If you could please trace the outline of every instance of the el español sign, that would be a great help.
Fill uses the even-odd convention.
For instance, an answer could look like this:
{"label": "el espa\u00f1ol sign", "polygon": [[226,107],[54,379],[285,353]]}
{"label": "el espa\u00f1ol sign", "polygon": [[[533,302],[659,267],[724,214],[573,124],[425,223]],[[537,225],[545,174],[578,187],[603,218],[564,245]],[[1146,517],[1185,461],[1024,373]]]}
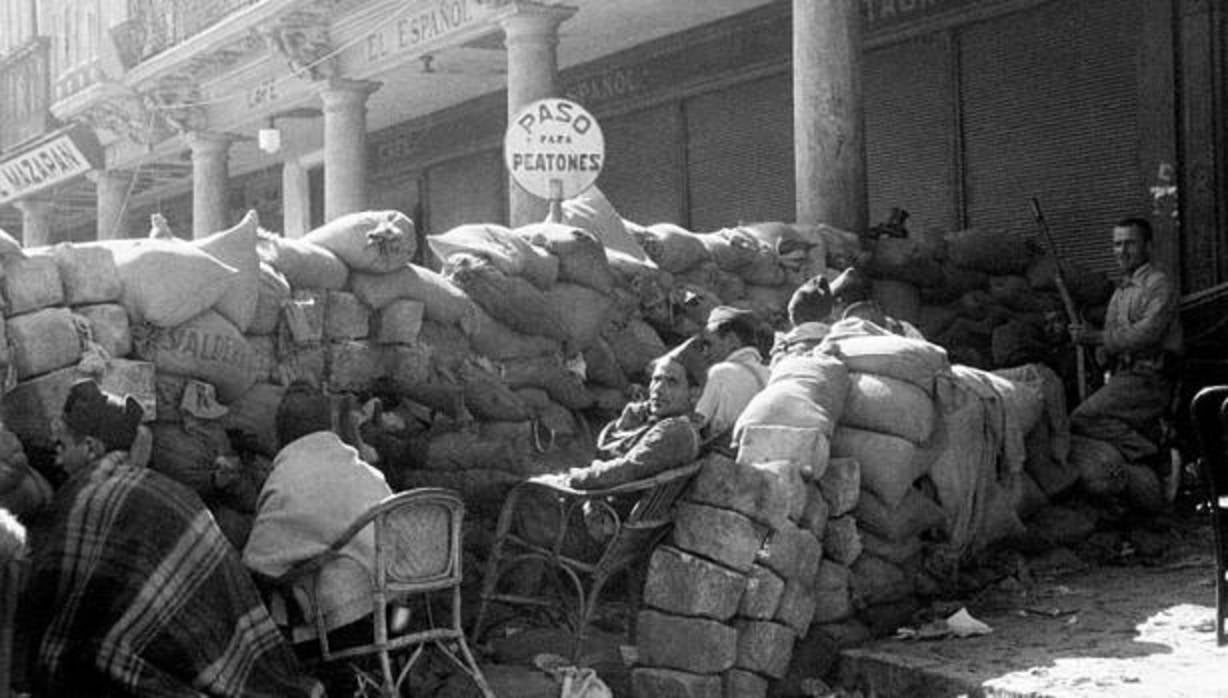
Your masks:
{"label": "el espa\u00f1ol sign", "polygon": [[520,110],[512,119],[505,134],[504,151],[505,164],[514,181],[527,191],[543,199],[570,198],[580,194],[594,184],[604,164],[605,150],[604,138],[597,120],[579,104],[562,98],[548,98],[533,102]]}

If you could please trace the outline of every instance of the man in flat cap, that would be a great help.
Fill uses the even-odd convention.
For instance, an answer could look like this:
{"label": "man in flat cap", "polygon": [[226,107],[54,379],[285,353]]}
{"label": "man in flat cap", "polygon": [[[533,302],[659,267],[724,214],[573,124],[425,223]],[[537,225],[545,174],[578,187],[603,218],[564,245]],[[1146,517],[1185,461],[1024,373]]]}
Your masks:
{"label": "man in flat cap", "polygon": [[720,439],[731,431],[738,417],[754,395],[766,386],[770,373],[757,348],[758,322],[754,312],[726,306],[718,306],[711,311],[699,341],[710,364],[703,391],[694,408],[704,421],[702,432],[705,443]]}

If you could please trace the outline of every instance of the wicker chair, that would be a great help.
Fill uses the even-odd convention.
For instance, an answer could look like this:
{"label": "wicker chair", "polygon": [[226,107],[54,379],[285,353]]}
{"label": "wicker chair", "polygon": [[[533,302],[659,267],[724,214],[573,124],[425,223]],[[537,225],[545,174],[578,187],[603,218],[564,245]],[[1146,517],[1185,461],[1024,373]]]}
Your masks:
{"label": "wicker chair", "polygon": [[1218,385],[1201,389],[1193,399],[1191,409],[1193,422],[1197,430],[1202,449],[1202,456],[1199,460],[1201,475],[1207,489],[1207,502],[1213,528],[1216,564],[1215,582],[1216,594],[1216,636],[1219,647],[1228,644],[1228,632],[1225,628],[1225,621],[1228,617],[1228,441],[1224,438],[1228,429],[1228,385]]}
{"label": "wicker chair", "polygon": [[[379,670],[369,677],[387,698],[400,695],[400,687],[425,649],[433,646],[470,676],[484,697],[494,697],[471,652],[461,626],[461,525],[465,506],[454,492],[439,488],[420,488],[389,496],[359,517],[326,551],[299,564],[272,582],[285,590],[302,578],[316,579],[316,573],[331,560],[335,559],[348,541],[367,526],[375,526],[375,572],[372,581],[372,605],[373,635],[370,642],[338,649],[330,646],[322,613],[311,614],[322,663],[375,655],[379,661]],[[387,612],[391,604],[409,604],[417,600],[426,601],[425,628],[416,623],[412,629],[400,634],[390,631]],[[429,595],[443,591],[451,597],[447,620],[436,624],[431,609]],[[408,650],[413,650],[395,671],[393,657]],[[309,598],[308,608],[316,608],[314,598]]]}
{"label": "wicker chair", "polygon": [[[476,643],[486,630],[490,603],[501,603],[551,609],[566,608],[573,636],[572,660],[578,660],[600,595],[610,578],[621,571],[633,575],[628,587],[633,619],[644,569],[652,551],[673,524],[674,504],[701,466],[700,461],[647,478],[601,490],[575,490],[550,475],[529,479],[514,487],[503,505],[497,527],[496,538],[486,566],[479,609],[472,635]],[[532,595],[499,591],[499,582],[519,564],[537,559],[569,580],[574,602],[560,606],[562,589],[548,588]],[[544,502],[554,502],[557,525],[547,540],[516,530],[522,511],[539,506]],[[595,543],[599,549],[581,557],[571,550],[570,542],[586,533],[577,529],[585,526],[584,511],[599,512],[608,525],[608,537]]]}

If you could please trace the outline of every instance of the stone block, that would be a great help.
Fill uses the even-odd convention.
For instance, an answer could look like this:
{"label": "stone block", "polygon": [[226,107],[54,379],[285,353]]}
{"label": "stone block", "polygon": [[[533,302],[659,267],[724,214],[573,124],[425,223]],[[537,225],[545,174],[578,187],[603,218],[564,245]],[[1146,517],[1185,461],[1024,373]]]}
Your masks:
{"label": "stone block", "polygon": [[783,579],[769,569],[760,565],[755,565],[748,576],[745,592],[742,597],[737,613],[739,617],[761,620],[770,620],[774,618],[784,591],[785,583]]}
{"label": "stone block", "polygon": [[913,594],[914,588],[911,578],[901,567],[871,554],[862,554],[850,567],[850,592],[855,608],[860,608],[897,601]]}
{"label": "stone block", "polygon": [[93,339],[105,349],[111,357],[120,358],[128,356],[132,350],[132,345],[129,318],[127,311],[122,305],[115,303],[100,303],[102,304],[85,305],[74,308],[74,312],[83,317],[89,324]]}
{"label": "stone block", "polygon": [[656,549],[651,556],[643,594],[644,605],[672,614],[700,617],[723,621],[733,618],[747,585],[747,576],[672,547],[662,546]]}
{"label": "stone block", "polygon": [[713,620],[675,616],[651,610],[639,612],[637,623],[637,650],[639,663],[645,666],[677,669],[698,674],[716,674],[733,667],[738,653],[738,633],[733,627]]}
{"label": "stone block", "polygon": [[769,683],[766,679],[754,673],[739,669],[732,669],[724,674],[724,695],[731,698],[762,698],[768,695]]}
{"label": "stone block", "polygon": [[393,301],[378,312],[374,336],[377,342],[387,344],[409,344],[416,343],[421,330],[424,317],[425,304],[420,301],[408,299],[399,299]]}
{"label": "stone block", "polygon": [[319,342],[324,338],[327,298],[327,292],[319,290],[295,290],[291,299],[283,307],[283,321],[290,339],[296,344],[310,344]]}
{"label": "stone block", "polygon": [[738,512],[766,526],[776,529],[792,518],[799,518],[804,508],[804,484],[799,466],[782,461],[748,465],[742,465],[715,453],[707,458],[686,496],[688,500]]}
{"label": "stone block", "polygon": [[823,541],[823,549],[827,557],[843,565],[850,565],[861,555],[863,547],[855,519],[850,515],[829,518]]}
{"label": "stone block", "polygon": [[324,327],[324,340],[355,340],[367,338],[370,333],[370,309],[353,293],[342,291],[328,291]]}
{"label": "stone block", "polygon": [[705,675],[660,668],[638,667],[631,671],[631,698],[723,698],[722,690],[722,677],[718,675]]}
{"label": "stone block", "polygon": [[383,347],[364,341],[341,341],[326,343],[326,361],[329,388],[337,391],[361,393],[368,390],[377,378],[385,374]]}
{"label": "stone block", "polygon": [[850,593],[847,587],[837,589],[817,590],[815,594],[815,608],[812,623],[816,624],[842,621],[850,617],[853,611]]}
{"label": "stone block", "polygon": [[760,424],[745,426],[741,433],[737,460],[738,464],[747,465],[777,461],[786,461],[798,466],[808,479],[815,479],[822,476],[828,465],[830,446],[829,440],[822,429],[811,427],[797,427]]}
{"label": "stone block", "polygon": [[736,667],[774,678],[780,678],[784,676],[791,658],[796,635],[792,629],[781,623],[747,620],[737,622],[737,650]]}
{"label": "stone block", "polygon": [[831,515],[831,507],[816,483],[809,483],[807,487],[807,501],[801,518],[798,522],[799,526],[809,531],[822,541],[828,520]]}
{"label": "stone block", "polygon": [[757,562],[773,570],[787,581],[800,581],[808,585],[812,583],[822,556],[822,545],[812,533],[787,522],[783,527],[771,532],[757,556]]}
{"label": "stone block", "polygon": [[819,488],[830,507],[830,517],[842,516],[852,511],[857,505],[861,488],[860,463],[854,458],[831,458],[828,467],[822,477],[817,480]]}
{"label": "stone block", "polygon": [[683,501],[677,506],[673,534],[674,545],[681,549],[718,562],[739,572],[749,572],[766,535],[766,529],[738,512]]}
{"label": "stone block", "polygon": [[815,591],[812,584],[808,584],[797,581],[791,581],[786,583],[774,620],[784,624],[791,628],[799,636],[804,635],[812,621],[815,612],[817,600]]}
{"label": "stone block", "polygon": [[849,568],[828,558],[824,558],[819,567],[815,581],[814,588],[818,590],[848,589],[850,574]]}

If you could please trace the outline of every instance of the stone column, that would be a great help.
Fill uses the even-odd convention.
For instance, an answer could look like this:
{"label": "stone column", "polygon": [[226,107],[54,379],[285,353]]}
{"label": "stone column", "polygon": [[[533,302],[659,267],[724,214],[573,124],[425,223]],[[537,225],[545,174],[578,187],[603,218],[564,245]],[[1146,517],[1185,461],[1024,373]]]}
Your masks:
{"label": "stone column", "polygon": [[58,241],[54,239],[51,224],[52,202],[48,199],[33,197],[16,200],[13,205],[22,213],[22,234],[21,243],[24,248],[48,245]]}
{"label": "stone column", "polygon": [[308,169],[296,158],[289,158],[284,161],[282,169],[283,235],[288,238],[298,238],[310,231],[310,190]]}
{"label": "stone column", "polygon": [[324,122],[324,202],[325,222],[346,214],[364,210],[367,206],[366,100],[380,85],[376,82],[333,78],[320,93],[323,104]]}
{"label": "stone column", "polygon": [[132,172],[117,170],[97,170],[87,175],[95,183],[97,200],[97,239],[104,240],[137,237],[132,229],[128,214],[128,197],[132,187],[134,176]]}
{"label": "stone column", "polygon": [[793,64],[796,198],[796,220],[800,223],[825,223],[854,232],[865,230],[868,220],[861,70],[861,32],[860,3],[843,0],[793,0]]}
{"label": "stone column", "polygon": [[[549,7],[537,5],[515,5],[512,13],[501,19],[500,23],[504,31],[508,57],[508,120],[524,106],[536,100],[557,95],[557,50],[559,25],[575,13],[574,7]],[[508,185],[509,201],[509,224],[514,227],[544,220],[547,210],[547,202],[523,190],[509,177]]]}
{"label": "stone column", "polygon": [[225,229],[229,226],[227,198],[229,176],[228,171],[229,149],[233,137],[222,134],[203,132],[192,132],[187,138],[191,151],[193,170],[193,238],[201,238]]}

